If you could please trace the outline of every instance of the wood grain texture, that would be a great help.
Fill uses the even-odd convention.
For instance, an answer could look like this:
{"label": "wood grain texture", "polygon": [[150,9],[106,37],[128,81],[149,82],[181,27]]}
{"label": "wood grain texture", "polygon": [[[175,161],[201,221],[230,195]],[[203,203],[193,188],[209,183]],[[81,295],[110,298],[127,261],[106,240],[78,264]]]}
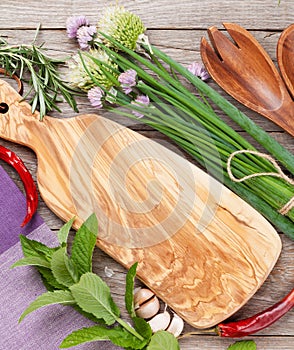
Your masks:
{"label": "wood grain texture", "polygon": [[292,25],[285,29],[281,35],[278,42],[277,51],[277,57],[280,70],[287,87],[293,98],[294,98],[294,23]]}
{"label": "wood grain texture", "polygon": [[224,25],[234,43],[226,36],[214,26],[208,29],[211,46],[206,39],[202,39],[201,46],[201,51],[202,59],[209,73],[212,77],[225,91],[247,107],[257,112],[275,123],[287,131],[290,135],[294,136],[294,103],[283,80],[270,57],[256,39],[246,30],[242,27],[238,25],[230,23],[225,23]]}
{"label": "wood grain texture", "polygon": [[[278,0],[225,0],[220,2],[195,0],[178,2],[165,0],[127,0],[122,2],[129,10],[135,10],[144,20],[149,29],[148,33],[151,42],[186,66],[193,60],[200,61],[200,38],[207,35],[205,30],[212,25],[220,27],[222,22],[228,21],[237,23],[250,30],[276,62],[276,44],[281,31],[293,22],[294,1],[290,0],[281,0],[281,6],[277,6]],[[61,56],[72,53],[76,48],[75,42],[67,39],[64,28],[66,17],[75,14],[86,14],[95,23],[102,7],[110,1],[80,0],[55,2],[51,1],[29,0],[25,2],[18,0],[3,0],[0,4],[1,13],[0,34],[13,43],[29,43],[33,40],[35,29],[40,21],[43,27],[38,36],[39,43],[45,42],[51,56]],[[260,289],[231,319],[240,319],[249,316],[271,305],[292,289],[294,283],[293,242],[282,234],[283,244],[282,253],[274,269]],[[252,337],[257,343],[257,350],[289,350],[293,348],[294,332],[294,315],[293,310],[275,324]],[[94,255],[95,271],[111,286],[111,290],[119,306],[124,310],[125,269],[110,257],[97,248]],[[227,95],[221,92],[229,100],[292,152],[294,152],[294,139],[283,131],[276,125],[255,113],[248,110]],[[214,336],[200,334],[195,337],[180,341],[180,350],[225,350],[234,340],[220,339]],[[129,127],[177,151],[182,156],[186,156],[165,137],[142,124],[117,115],[111,115],[112,120]],[[21,156],[36,180],[37,161],[34,153],[26,147],[0,139],[0,144],[8,147]],[[63,223],[40,199],[39,212],[51,229],[58,230]],[[85,98],[78,99],[80,112],[84,114],[94,112]],[[1,163],[22,190],[22,185],[17,175],[12,168],[2,162]],[[63,117],[69,117],[74,114],[66,104],[60,104]],[[113,278],[107,278],[104,273],[105,265],[115,271]],[[228,124],[240,132],[240,129],[229,120],[225,119]],[[209,82],[216,90],[221,91],[213,82]],[[185,331],[192,331],[191,327],[186,324]],[[97,344],[97,349],[103,349],[103,345]],[[248,137],[241,132],[242,136]]]}
{"label": "wood grain texture", "polygon": [[79,227],[88,216],[95,212],[99,223],[99,235],[98,246],[127,268],[139,261],[138,277],[189,323],[195,327],[206,328],[215,325],[235,312],[256,292],[274,266],[281,250],[280,240],[275,230],[261,215],[220,183],[186,160],[142,135],[97,115],[87,115],[66,119],[47,118],[40,123],[38,113],[33,116],[27,103],[18,101],[22,98],[5,82],[0,80],[0,99],[10,107],[0,120],[0,137],[29,146],[37,153],[38,167],[38,187],[43,198],[52,211],[66,221],[75,216],[75,228]]}
{"label": "wood grain texture", "polygon": [[[207,36],[207,32],[203,30],[187,30],[183,31],[179,30],[152,30],[148,32],[150,35],[150,41],[160,48],[176,60],[186,66],[193,61],[200,62],[201,58],[200,53],[200,41],[203,36]],[[40,31],[37,42],[40,43],[45,42],[48,49],[48,54],[53,57],[63,57],[77,51],[77,47],[75,42],[66,37],[64,30],[46,31]],[[225,93],[211,79],[208,83],[230,101],[234,103],[241,111],[245,113],[260,126],[264,128],[268,131],[280,133],[282,129],[272,122],[266,119],[262,118],[256,113],[250,110],[241,104],[237,103],[235,100]],[[266,49],[272,59],[276,61],[276,46],[280,33],[274,32],[263,32],[253,31],[252,33],[256,38]],[[24,36],[24,31],[20,30],[5,30],[0,32],[11,44],[27,43],[28,45],[33,39],[35,34],[34,30],[26,31]],[[135,121],[125,117],[114,114],[110,116],[109,112],[99,111],[102,116],[106,116],[119,123],[137,130],[143,130],[147,127],[138,121]],[[86,98],[78,98],[80,114],[96,113],[95,109],[90,107]],[[62,114],[56,112],[51,115],[59,117],[73,116],[73,112],[68,105],[60,103],[59,105],[62,111]],[[283,135],[284,146],[289,147],[294,146],[293,138],[289,137]],[[227,123],[236,130],[239,131],[239,127],[233,123],[230,119],[225,117],[221,111],[217,111],[219,115],[224,118]],[[66,69],[61,69],[62,73]],[[170,38],[174,39],[170,42]]]}
{"label": "wood grain texture", "polygon": [[[139,15],[143,20],[146,27],[160,29],[173,28],[178,28],[185,29],[190,28],[205,29],[211,25],[220,23],[225,21],[230,22],[235,22],[248,28],[261,29],[284,29],[284,26],[292,24],[293,19],[294,5],[293,1],[285,0],[278,7],[278,0],[237,0],[223,1],[205,0],[207,1],[191,0],[176,1],[164,0],[158,1],[152,0],[126,0],[121,3],[128,9]],[[76,14],[86,14],[95,24],[101,10],[106,6],[115,2],[104,0],[98,2],[95,0],[64,0],[54,1],[27,0],[27,2],[11,0],[5,0],[0,3],[0,11],[6,15],[1,18],[0,26],[5,29],[12,28],[36,28],[40,22],[44,28],[64,28],[67,17]]]}

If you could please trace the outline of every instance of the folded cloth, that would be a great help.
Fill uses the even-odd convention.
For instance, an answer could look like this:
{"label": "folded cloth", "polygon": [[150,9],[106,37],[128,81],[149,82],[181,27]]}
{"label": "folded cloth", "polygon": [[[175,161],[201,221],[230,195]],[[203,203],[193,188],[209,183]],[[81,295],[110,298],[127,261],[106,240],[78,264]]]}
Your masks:
{"label": "folded cloth", "polygon": [[[84,327],[93,326],[92,322],[81,315],[69,306],[54,305],[39,309],[30,314],[19,324],[18,319],[22,313],[35,298],[46,291],[39,275],[34,267],[19,267],[11,269],[11,265],[23,256],[19,240],[19,234],[25,234],[28,238],[40,241],[50,246],[56,246],[58,242],[56,236],[49,228],[38,214],[34,214],[33,221],[21,230],[20,225],[26,213],[26,201],[24,196],[4,170],[0,167],[0,282],[0,350],[57,350],[62,340],[73,331]],[[109,342],[104,341],[85,344],[74,347],[75,350],[115,350],[120,349]]]}
{"label": "folded cloth", "polygon": [[43,223],[42,219],[39,215],[35,215],[33,218],[25,227],[21,228],[21,225],[26,215],[26,200],[24,196],[2,167],[0,167],[0,241],[0,254],[2,253],[19,241],[19,234],[27,235]]}

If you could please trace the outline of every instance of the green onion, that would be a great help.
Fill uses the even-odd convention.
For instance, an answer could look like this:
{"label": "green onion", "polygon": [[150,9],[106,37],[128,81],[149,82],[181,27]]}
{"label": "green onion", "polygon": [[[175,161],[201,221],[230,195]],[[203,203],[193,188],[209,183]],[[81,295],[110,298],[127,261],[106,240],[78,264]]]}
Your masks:
{"label": "green onion", "polygon": [[[111,37],[104,35],[115,49],[99,44],[100,49],[105,51],[121,72],[131,69],[136,70],[139,82],[136,87],[139,93],[147,95],[151,103],[149,107],[142,107],[131,104],[119,94],[115,97],[117,104],[124,107],[124,111],[109,107],[113,112],[130,118],[137,119],[131,112],[135,110],[145,115],[140,120],[166,135],[190,155],[212,175],[227,186],[261,213],[279,229],[294,240],[294,208],[284,216],[279,213],[279,209],[285,205],[294,195],[294,186],[283,179],[269,176],[257,177],[239,183],[231,180],[227,170],[227,161],[232,153],[239,150],[255,150],[254,146],[241,136],[223,121],[215,112],[210,101],[218,107],[252,137],[293,175],[294,171],[294,156],[268,134],[213,89],[196,77],[191,74],[188,70],[155,47],[150,52],[150,46],[143,46],[150,59],[143,57],[119,43]],[[236,177],[241,178],[252,174],[277,171],[271,162],[259,156],[248,154],[238,154],[231,163],[231,171]],[[200,96],[198,97],[185,87],[175,74],[183,76],[195,87]],[[105,63],[95,59],[95,64],[101,69],[107,70]],[[117,77],[113,86],[119,87]]]}

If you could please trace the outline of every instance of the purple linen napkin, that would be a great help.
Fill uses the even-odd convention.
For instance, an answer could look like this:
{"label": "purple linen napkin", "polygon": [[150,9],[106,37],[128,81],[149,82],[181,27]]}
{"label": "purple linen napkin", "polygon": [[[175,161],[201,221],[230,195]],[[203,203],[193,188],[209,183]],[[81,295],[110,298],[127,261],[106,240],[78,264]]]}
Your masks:
{"label": "purple linen napkin", "polygon": [[21,225],[26,215],[26,200],[24,196],[2,167],[0,167],[0,238],[0,254],[1,254],[19,241],[19,234],[26,235],[34,230],[44,222],[39,215],[34,215],[33,219],[24,227],[21,229]]}
{"label": "purple linen napkin", "polygon": [[[19,233],[27,235],[31,239],[38,240],[50,246],[56,246],[58,242],[56,236],[36,213],[31,223],[21,230],[20,225],[26,213],[26,201],[24,196],[4,170],[0,167],[0,272],[0,350],[57,350],[62,340],[74,330],[93,325],[93,323],[68,306],[52,305],[38,310],[28,315],[19,325],[18,320],[21,314],[34,299],[46,291],[36,270],[32,267],[19,267],[12,269],[9,268],[14,262],[23,257],[19,239]],[[115,350],[120,349],[105,341],[75,346],[74,350]]]}

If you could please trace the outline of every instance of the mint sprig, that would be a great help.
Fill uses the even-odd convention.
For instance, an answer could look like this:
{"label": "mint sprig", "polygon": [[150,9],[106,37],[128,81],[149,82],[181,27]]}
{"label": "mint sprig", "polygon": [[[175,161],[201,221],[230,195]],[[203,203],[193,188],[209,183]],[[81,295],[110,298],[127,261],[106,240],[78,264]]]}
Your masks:
{"label": "mint sprig", "polygon": [[255,350],[257,349],[256,344],[253,340],[244,340],[242,341],[238,341],[233,344],[229,346],[227,350]]}
{"label": "mint sprig", "polygon": [[135,313],[133,292],[136,274],[137,262],[130,268],[126,277],[125,305],[133,324],[131,325],[120,317],[120,310],[113,300],[110,290],[106,283],[92,271],[92,258],[98,232],[98,222],[94,213],[84,223],[76,233],[73,240],[71,252],[69,250],[68,237],[74,218],[68,222],[59,230],[58,235],[59,246],[51,248],[38,241],[30,240],[26,236],[21,236],[21,242],[24,258],[15,263],[12,267],[27,265],[35,266],[38,270],[48,291],[35,299],[20,316],[19,323],[32,312],[43,307],[56,304],[72,306],[84,316],[96,322],[94,326],[77,330],[68,335],[61,343],[60,348],[67,348],[81,344],[95,341],[108,340],[114,344],[129,350],[136,350],[145,349],[156,350],[157,344],[167,344],[166,348],[170,350],[179,350],[178,342],[174,336],[166,332],[158,332],[153,335],[150,325],[143,319],[137,317]]}

